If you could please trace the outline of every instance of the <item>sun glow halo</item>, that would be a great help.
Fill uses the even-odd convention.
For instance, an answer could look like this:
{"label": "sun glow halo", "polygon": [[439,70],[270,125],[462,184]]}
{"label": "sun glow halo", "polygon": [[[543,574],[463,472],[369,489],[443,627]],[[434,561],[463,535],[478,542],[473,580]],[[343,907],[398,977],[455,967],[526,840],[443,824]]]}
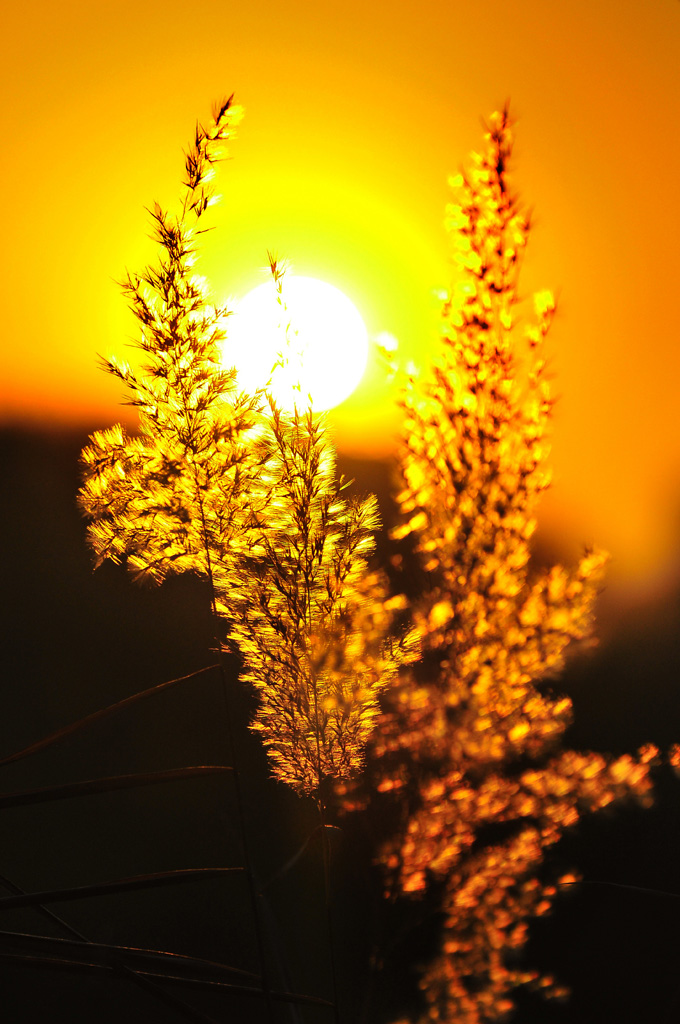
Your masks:
{"label": "sun glow halo", "polygon": [[260,285],[248,292],[235,308],[227,323],[227,335],[223,349],[223,360],[226,366],[235,366],[238,373],[238,388],[251,392],[266,385],[271,377],[270,390],[277,403],[288,409],[306,407],[310,402],[314,410],[321,411],[337,406],[352,393],[363,376],[368,356],[368,339],[365,325],[356,307],[339,289],[327,283],[310,277],[287,275],[283,282],[283,302],[279,301],[273,280]]}

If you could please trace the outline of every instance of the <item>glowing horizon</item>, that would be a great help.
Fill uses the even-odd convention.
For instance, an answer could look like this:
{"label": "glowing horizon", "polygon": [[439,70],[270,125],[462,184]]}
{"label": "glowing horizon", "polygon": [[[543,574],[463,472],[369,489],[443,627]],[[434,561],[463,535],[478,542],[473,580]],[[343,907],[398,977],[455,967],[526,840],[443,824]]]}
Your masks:
{"label": "glowing horizon", "polygon": [[[320,8],[309,0],[296,0],[291,7],[236,8],[200,0],[190,8],[169,0],[161,18],[154,5],[120,4],[105,14],[106,31],[83,0],[64,10],[38,0],[7,9],[3,71],[8,100],[1,115],[13,157],[3,163],[7,244],[0,257],[5,293],[0,418],[6,423],[91,427],[121,417],[134,428],[134,413],[121,403],[120,387],[98,369],[98,355],[135,359],[130,343],[137,333],[116,283],[127,270],[139,271],[153,258],[146,207],[155,201],[173,210],[183,142],[216,97],[233,89],[246,114],[227,161],[217,172],[222,200],[209,214],[216,229],[201,237],[199,270],[211,284],[212,298],[244,294],[259,282],[267,250],[274,249],[301,274],[332,282],[356,302],[372,339],[385,332],[398,338],[402,363],[428,364],[439,332],[440,305],[434,294],[453,284],[443,220],[449,195],[446,183],[479,140],[479,122],[508,99],[518,120],[513,182],[536,214],[523,274],[527,294],[548,287],[559,297],[550,353],[560,395],[551,441],[556,485],[541,505],[541,522],[574,552],[585,542],[604,545],[631,581],[680,571],[680,433],[676,412],[680,354],[667,305],[679,273],[673,226],[680,214],[680,194],[669,186],[669,168],[677,166],[680,136],[672,131],[680,98],[680,77],[676,74],[680,5],[674,1],[633,7],[575,0],[566,11],[530,0],[463,7],[427,0],[416,23],[405,3]],[[353,394],[329,414],[337,449],[357,456],[388,457],[400,421],[393,394],[371,350],[365,375]]]}

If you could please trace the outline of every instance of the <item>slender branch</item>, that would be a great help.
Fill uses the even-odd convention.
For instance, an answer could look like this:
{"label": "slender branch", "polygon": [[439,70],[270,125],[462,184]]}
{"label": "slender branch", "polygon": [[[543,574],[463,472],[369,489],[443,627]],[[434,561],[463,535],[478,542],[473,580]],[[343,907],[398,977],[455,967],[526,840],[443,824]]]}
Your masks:
{"label": "slender branch", "polygon": [[38,741],[12,754],[0,759],[0,767],[14,762],[36,753],[86,727],[96,721],[101,720],[137,702],[158,694],[163,691],[173,686],[220,667],[214,664],[182,676],[162,683],[110,705],[52,733]]}

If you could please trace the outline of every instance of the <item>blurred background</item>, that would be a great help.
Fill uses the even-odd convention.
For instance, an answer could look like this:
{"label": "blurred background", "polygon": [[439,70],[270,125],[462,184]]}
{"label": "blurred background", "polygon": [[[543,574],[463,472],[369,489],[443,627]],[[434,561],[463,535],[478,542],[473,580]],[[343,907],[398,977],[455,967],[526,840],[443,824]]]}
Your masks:
{"label": "blurred background", "polygon": [[[514,183],[532,212],[533,228],[523,276],[524,293],[548,286],[558,295],[558,315],[548,343],[558,401],[553,436],[554,486],[543,502],[538,541],[542,557],[573,560],[586,542],[609,549],[613,561],[600,609],[601,647],[559,681],[575,702],[571,744],[619,753],[651,740],[663,747],[680,739],[678,624],[680,620],[680,438],[677,393],[680,353],[673,307],[679,269],[680,192],[677,188],[680,12],[678,0],[575,0],[571,3],[348,3],[323,7],[304,1],[236,8],[211,1],[50,5],[30,0],[5,12],[0,61],[5,243],[0,251],[3,310],[0,398],[3,582],[6,597],[0,756],[114,700],[210,663],[210,628],[200,585],[179,579],[158,590],[139,590],[112,565],[93,576],[76,503],[79,451],[91,431],[121,419],[135,427],[116,383],[98,369],[98,354],[134,358],[136,328],[115,282],[154,258],[148,209],[155,201],[173,207],[195,118],[207,119],[212,101],[233,90],[246,115],[217,180],[221,198],[199,270],[208,278],[216,302],[235,301],[263,278],[268,248],[291,261],[295,271],[335,283],[357,304],[373,341],[386,332],[398,340],[400,357],[422,367],[436,347],[441,297],[453,274],[443,224],[449,177],[481,143],[483,118],[508,100],[517,118]],[[213,782],[182,794],[101,798],[91,805],[3,812],[3,873],[28,889],[102,880],[138,870],[225,861],[229,815]],[[522,1021],[677,1020],[677,898],[609,888],[585,885],[534,931],[532,955],[574,987],[572,1003],[538,1011],[522,1006]],[[224,757],[214,684],[208,677],[192,688],[51,752],[4,770],[3,792],[110,773],[207,762]],[[593,882],[602,879],[679,894],[677,788],[664,775],[654,811],[626,810],[587,822],[557,853]],[[113,912],[111,902],[76,906],[93,938],[224,952],[231,929],[220,908],[234,898],[186,890]],[[373,352],[363,384],[330,418],[343,466],[360,489],[377,491],[385,520],[391,518],[389,462],[398,425],[393,390]],[[11,965],[1,977],[0,992],[19,1023],[47,1015],[56,993],[71,1001],[73,1021],[159,1012],[106,982],[78,981]],[[271,789],[257,746],[243,739],[252,762],[254,830],[263,796],[275,809],[261,841],[263,875],[285,861],[313,827],[311,811]],[[361,977],[362,949],[348,908],[347,977]],[[280,914],[314,931],[316,901],[311,895]],[[298,953],[300,985],[313,986],[326,968]],[[352,874],[352,842],[342,841],[347,887],[361,895],[361,869]],[[3,927],[40,930],[44,924],[24,916]],[[397,986],[416,958],[411,950],[389,984]],[[313,876],[319,857],[298,867]]]}

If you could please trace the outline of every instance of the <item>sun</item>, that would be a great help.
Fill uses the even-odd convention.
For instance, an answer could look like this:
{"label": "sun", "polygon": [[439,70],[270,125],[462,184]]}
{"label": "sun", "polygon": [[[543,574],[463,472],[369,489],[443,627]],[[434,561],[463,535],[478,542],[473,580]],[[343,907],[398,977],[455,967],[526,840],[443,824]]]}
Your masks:
{"label": "sun", "polygon": [[338,405],[352,393],[362,378],[368,357],[368,337],[363,319],[350,299],[335,286],[314,278],[288,274],[283,282],[283,304],[279,301],[273,280],[251,290],[239,301],[227,322],[227,336],[223,348],[223,363],[237,368],[239,388],[250,392],[263,387],[271,380],[269,389],[279,405],[286,409],[311,407],[318,412]]}

